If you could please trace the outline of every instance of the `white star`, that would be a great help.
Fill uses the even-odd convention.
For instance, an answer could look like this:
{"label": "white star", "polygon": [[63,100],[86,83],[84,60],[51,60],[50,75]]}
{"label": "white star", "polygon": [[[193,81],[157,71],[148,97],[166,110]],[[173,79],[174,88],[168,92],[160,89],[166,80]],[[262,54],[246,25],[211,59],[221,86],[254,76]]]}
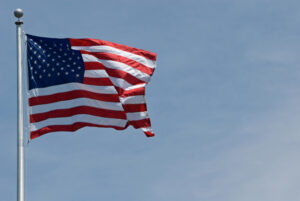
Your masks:
{"label": "white star", "polygon": [[58,54],[58,58],[61,58],[60,54],[59,56]]}
{"label": "white star", "polygon": [[71,56],[70,58],[69,56],[69,60],[72,60]]}
{"label": "white star", "polygon": [[75,70],[73,69],[70,71],[75,72]]}
{"label": "white star", "polygon": [[54,54],[56,54],[56,51],[53,51]]}
{"label": "white star", "polygon": [[67,75],[70,73],[66,72],[64,73]]}
{"label": "white star", "polygon": [[55,71],[54,67],[53,69],[52,67],[52,71]]}
{"label": "white star", "polygon": [[33,70],[33,67],[30,67],[30,70]]}
{"label": "white star", "polygon": [[51,74],[49,72],[48,77],[51,77]]}
{"label": "white star", "polygon": [[50,57],[52,55],[49,54],[46,56]]}
{"label": "white star", "polygon": [[39,77],[41,80],[42,76],[42,75],[40,75]]}
{"label": "white star", "polygon": [[47,67],[51,66],[49,65],[51,64],[47,63]]}
{"label": "white star", "polygon": [[57,75],[59,76],[60,74],[58,71]]}
{"label": "white star", "polygon": [[32,75],[31,77],[32,81],[34,78]]}
{"label": "white star", "polygon": [[78,55],[77,59],[80,60],[80,57]]}
{"label": "white star", "polygon": [[64,70],[63,66],[62,68],[61,66],[61,70]]}
{"label": "white star", "polygon": [[60,48],[59,51],[62,51],[62,48]]}
{"label": "white star", "polygon": [[64,63],[67,61],[63,60],[61,61]]}
{"label": "white star", "polygon": [[38,67],[40,70],[41,66],[41,65],[39,65]]}
{"label": "white star", "polygon": [[38,61],[34,60],[34,64],[37,64],[37,62]]}
{"label": "white star", "polygon": [[43,70],[44,74],[46,71],[44,68]]}
{"label": "white star", "polygon": [[75,55],[74,51],[73,53],[72,51],[72,55]]}
{"label": "white star", "polygon": [[33,73],[37,74],[37,71],[36,71]]}
{"label": "white star", "polygon": [[76,74],[76,77],[79,77],[79,74]]}
{"label": "white star", "polygon": [[34,48],[30,47],[30,51],[31,50]]}
{"label": "white star", "polygon": [[53,61],[55,61],[54,57],[52,60]]}
{"label": "white star", "polygon": [[73,65],[76,65],[76,62],[73,62]]}
{"label": "white star", "polygon": [[35,54],[38,52],[36,51],[32,52]]}
{"label": "white star", "polygon": [[67,56],[67,53],[64,53],[64,56]]}
{"label": "white star", "polygon": [[56,47],[57,46],[54,42],[54,47]]}
{"label": "white star", "polygon": [[68,65],[67,63],[67,67],[70,67],[69,63]]}
{"label": "white star", "polygon": [[38,55],[38,58],[41,58],[41,55]]}
{"label": "white star", "polygon": [[59,64],[60,63],[56,63],[57,67]]}
{"label": "white star", "polygon": [[30,57],[31,61],[33,58],[34,57]]}
{"label": "white star", "polygon": [[79,67],[78,65],[78,69],[81,69],[80,65]]}
{"label": "white star", "polygon": [[45,60],[45,59],[43,59],[42,61],[44,64]]}

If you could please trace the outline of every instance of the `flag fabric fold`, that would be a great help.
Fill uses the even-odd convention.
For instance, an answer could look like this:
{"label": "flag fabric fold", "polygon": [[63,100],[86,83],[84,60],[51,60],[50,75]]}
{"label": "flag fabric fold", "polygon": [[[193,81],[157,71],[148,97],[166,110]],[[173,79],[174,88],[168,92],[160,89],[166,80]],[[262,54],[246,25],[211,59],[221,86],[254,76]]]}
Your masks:
{"label": "flag fabric fold", "polygon": [[47,133],[61,131],[75,131],[85,126],[114,128],[121,131],[130,125],[137,129],[141,129],[148,137],[154,136],[151,126],[145,99],[145,87],[149,82],[156,66],[156,54],[151,52],[119,44],[97,39],[77,39],[67,38],[61,39],[40,37],[26,34],[27,51],[29,99],[30,123],[30,138],[33,139]]}

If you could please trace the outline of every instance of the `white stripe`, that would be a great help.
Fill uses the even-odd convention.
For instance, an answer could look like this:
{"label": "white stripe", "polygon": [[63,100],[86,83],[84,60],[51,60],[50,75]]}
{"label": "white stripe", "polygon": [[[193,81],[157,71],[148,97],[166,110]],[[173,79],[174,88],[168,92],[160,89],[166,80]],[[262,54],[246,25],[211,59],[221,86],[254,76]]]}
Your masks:
{"label": "white stripe", "polygon": [[80,106],[88,106],[96,108],[112,110],[119,111],[123,111],[123,107],[122,107],[121,103],[112,102],[108,102],[102,101],[86,98],[79,98],[75,99],[63,101],[62,101],[46,104],[39,105],[33,106],[30,107],[30,114],[34,114],[48,112],[54,110],[62,109],[66,109],[75,107]]}
{"label": "white stripe", "polygon": [[146,66],[151,68],[155,68],[156,66],[156,65],[155,61],[148,59],[142,56],[138,55],[128,52],[112,47],[103,45],[101,46],[72,46],[72,49],[77,50],[83,50],[91,52],[99,52],[110,53],[118,55],[129,58],[130,59],[140,63]]}
{"label": "white stripe", "polygon": [[133,85],[129,83],[125,80],[121,78],[111,77],[108,76],[105,70],[88,70],[86,71],[85,72],[84,77],[95,78],[101,78],[106,77],[104,78],[109,78],[114,85],[115,86],[119,87],[125,90],[128,88],[132,87]]}
{"label": "white stripe", "polygon": [[[133,85],[129,83],[125,80],[121,78],[113,77],[109,77],[105,70],[86,70],[84,76],[84,77],[93,78],[109,78],[114,85],[115,86],[119,87],[125,90],[129,89],[137,85]],[[144,84],[141,85],[145,86]]]}
{"label": "white stripe", "polygon": [[153,131],[151,127],[142,127],[141,129],[145,132],[149,132],[153,133]]}
{"label": "white stripe", "polygon": [[115,85],[113,86],[115,86],[119,87],[125,90],[127,90],[127,89],[132,87],[133,86],[135,85],[132,85],[123,79],[120,78],[110,77],[111,82]]}
{"label": "white stripe", "polygon": [[144,119],[149,118],[148,113],[147,111],[143,111],[145,112],[140,112],[126,113],[127,117],[128,120],[132,121],[136,120],[140,120]]}
{"label": "white stripe", "polygon": [[130,90],[138,88],[142,88],[145,87],[146,84],[144,83],[142,84],[132,85],[132,86],[127,88],[126,90]]}
{"label": "white stripe", "polygon": [[130,74],[143,81],[148,82],[150,81],[150,77],[149,75],[134,68],[130,66],[120,62],[111,60],[105,60],[99,59],[92,55],[86,54],[82,54],[83,61],[86,62],[99,62],[103,64],[106,67],[111,69],[115,69],[124,71]]}
{"label": "white stripe", "polygon": [[99,125],[110,126],[114,126],[125,127],[127,120],[117,119],[100,117],[91,115],[83,114],[79,114],[71,117],[51,118],[40,122],[32,123],[30,125],[30,131],[34,131],[42,128],[47,126],[56,125],[70,125],[76,122],[90,123]]}
{"label": "white stripe", "polygon": [[65,84],[58,85],[42,88],[37,88],[29,90],[29,96],[32,97],[49,95],[76,90],[84,90],[97,93],[110,94],[117,94],[117,92],[114,87],[115,86],[100,86],[90,85],[79,83],[69,83]]}
{"label": "white stripe", "polygon": [[123,98],[124,97],[120,97],[120,100],[122,104],[142,104],[146,102],[145,100],[145,96],[143,95],[140,95],[136,96],[131,96]]}
{"label": "white stripe", "polygon": [[104,78],[109,77],[105,70],[85,70],[84,75],[84,77],[95,78]]}

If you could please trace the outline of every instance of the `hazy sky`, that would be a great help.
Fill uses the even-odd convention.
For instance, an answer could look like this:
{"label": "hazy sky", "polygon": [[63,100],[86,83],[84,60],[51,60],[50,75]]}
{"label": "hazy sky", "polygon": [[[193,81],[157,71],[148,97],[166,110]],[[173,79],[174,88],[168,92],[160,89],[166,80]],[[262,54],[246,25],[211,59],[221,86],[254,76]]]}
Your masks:
{"label": "hazy sky", "polygon": [[24,10],[24,31],[31,34],[49,37],[97,38],[148,50],[157,53],[157,68],[146,90],[148,109],[156,136],[152,138],[146,138],[141,130],[130,128],[124,131],[100,128],[84,128],[74,133],[52,133],[33,140],[26,148],[26,201],[51,201],[55,200],[72,201],[185,201],[295,201],[300,199],[300,56],[300,2],[295,0],[191,0],[180,1],[154,0],[126,0],[108,1],[92,0],[80,1],[62,0],[40,1],[36,0],[14,1],[2,1],[0,8],[1,43],[0,54],[1,137],[0,146],[0,200],[16,200],[16,48],[13,9],[20,7]]}

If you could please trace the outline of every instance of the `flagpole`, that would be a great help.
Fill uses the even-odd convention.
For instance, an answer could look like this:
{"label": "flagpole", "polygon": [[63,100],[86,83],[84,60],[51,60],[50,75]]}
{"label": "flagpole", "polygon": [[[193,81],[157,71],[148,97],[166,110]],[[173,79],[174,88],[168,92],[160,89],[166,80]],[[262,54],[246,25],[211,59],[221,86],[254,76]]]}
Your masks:
{"label": "flagpole", "polygon": [[18,102],[17,104],[18,126],[17,124],[18,130],[18,136],[17,147],[18,147],[17,156],[17,201],[24,201],[25,199],[25,195],[24,190],[25,192],[24,183],[24,136],[23,127],[24,129],[23,122],[23,89],[22,68],[22,49],[21,26],[23,23],[20,19],[23,15],[23,13],[22,9],[17,8],[14,12],[14,16],[19,19],[15,22],[16,26],[17,36],[17,76],[17,98]]}

